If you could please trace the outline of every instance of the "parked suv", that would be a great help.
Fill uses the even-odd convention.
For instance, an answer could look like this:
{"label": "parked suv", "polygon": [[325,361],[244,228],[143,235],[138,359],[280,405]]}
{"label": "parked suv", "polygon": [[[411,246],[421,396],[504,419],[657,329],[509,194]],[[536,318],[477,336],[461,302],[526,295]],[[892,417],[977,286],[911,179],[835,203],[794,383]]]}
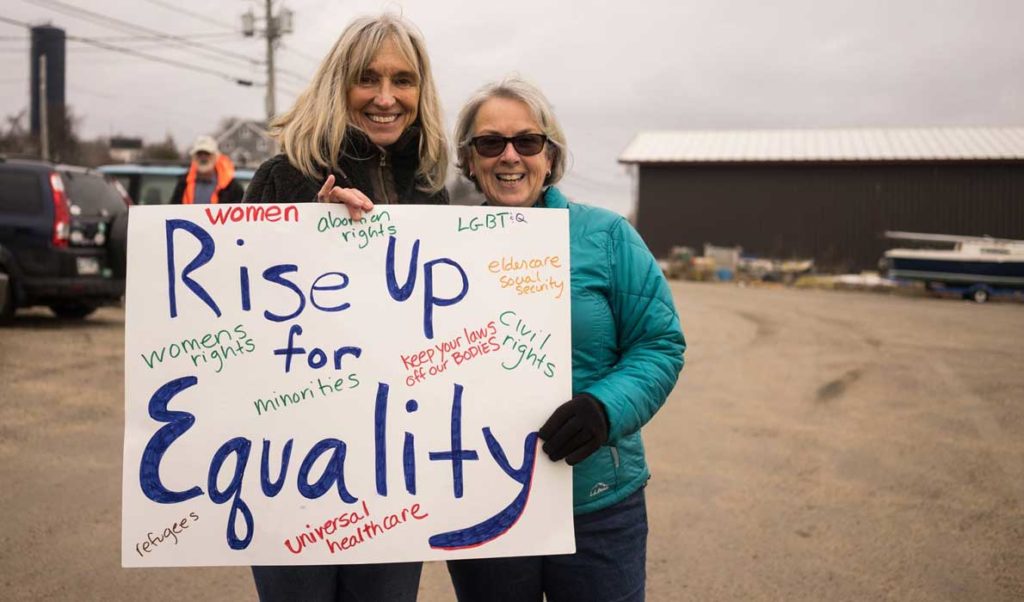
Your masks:
{"label": "parked suv", "polygon": [[0,156],[0,295],[0,320],[11,317],[17,308],[44,304],[60,317],[82,319],[101,305],[119,301],[125,290],[125,254],[128,195],[116,181],[95,170],[39,161],[5,159]]}

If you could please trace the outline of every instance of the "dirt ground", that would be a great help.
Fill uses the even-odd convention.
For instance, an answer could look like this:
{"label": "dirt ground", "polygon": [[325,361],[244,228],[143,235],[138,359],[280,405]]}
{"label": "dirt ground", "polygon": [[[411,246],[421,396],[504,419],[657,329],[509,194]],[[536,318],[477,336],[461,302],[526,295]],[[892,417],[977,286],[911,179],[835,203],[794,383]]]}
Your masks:
{"label": "dirt ground", "polygon": [[[673,287],[690,348],[682,378],[666,406],[644,430],[653,477],[647,492],[651,527],[648,566],[648,600],[790,600],[1008,601],[1024,599],[1024,307],[1013,303],[972,304],[953,300],[676,282]],[[57,321],[43,311],[22,313],[13,326],[0,329],[0,511],[3,517],[0,569],[4,599],[145,600],[255,600],[248,569],[121,569],[119,564],[120,492],[123,415],[123,311],[111,307],[81,324]],[[419,599],[430,602],[454,599],[442,564],[426,566]]]}

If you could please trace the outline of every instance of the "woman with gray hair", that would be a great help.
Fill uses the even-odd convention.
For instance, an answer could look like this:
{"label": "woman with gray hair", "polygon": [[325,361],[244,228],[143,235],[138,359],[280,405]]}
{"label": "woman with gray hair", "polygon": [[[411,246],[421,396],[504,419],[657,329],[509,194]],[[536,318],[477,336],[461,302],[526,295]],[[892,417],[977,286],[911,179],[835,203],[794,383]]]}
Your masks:
{"label": "woman with gray hair", "polygon": [[566,139],[548,102],[536,87],[518,78],[509,78],[479,90],[462,109],[457,123],[458,167],[486,197],[488,205],[567,209],[569,218],[573,398],[558,407],[539,429],[544,451],[554,463],[564,460],[573,467],[573,495],[576,554],[448,561],[448,569],[460,602],[532,601],[638,601],[644,599],[647,522],[643,490],[650,476],[639,431],[663,404],[675,384],[683,364],[685,343],[670,291],[661,270],[639,235],[623,218],[608,211],[571,202],[554,186],[565,172]]}
{"label": "woman with gray hair", "polygon": [[423,38],[411,24],[397,15],[385,15],[359,18],[348,25],[321,64],[313,78],[290,109],[270,122],[271,133],[279,142],[283,152],[261,164],[247,190],[244,202],[337,202],[347,204],[352,219],[358,219],[375,204],[448,204],[444,183],[448,160],[441,108]]}
{"label": "woman with gray hair", "polygon": [[[424,41],[412,25],[398,16],[386,15],[358,18],[346,27],[295,104],[271,123],[271,130],[284,151],[261,165],[245,193],[245,202],[285,203],[318,201],[344,203],[354,221],[377,203],[448,204],[444,183],[448,159],[440,106]],[[404,602],[416,599],[422,563],[410,563],[325,566],[253,566],[252,570],[259,598],[263,601],[357,601]]]}

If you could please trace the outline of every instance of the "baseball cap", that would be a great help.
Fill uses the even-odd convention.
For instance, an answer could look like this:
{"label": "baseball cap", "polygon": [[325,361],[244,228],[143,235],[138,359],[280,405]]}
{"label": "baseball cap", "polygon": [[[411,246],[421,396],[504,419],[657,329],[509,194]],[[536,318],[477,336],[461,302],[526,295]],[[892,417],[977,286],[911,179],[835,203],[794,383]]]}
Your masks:
{"label": "baseball cap", "polygon": [[197,153],[203,151],[213,154],[219,154],[219,149],[216,140],[210,136],[203,135],[197,138],[190,151],[190,155],[193,156]]}

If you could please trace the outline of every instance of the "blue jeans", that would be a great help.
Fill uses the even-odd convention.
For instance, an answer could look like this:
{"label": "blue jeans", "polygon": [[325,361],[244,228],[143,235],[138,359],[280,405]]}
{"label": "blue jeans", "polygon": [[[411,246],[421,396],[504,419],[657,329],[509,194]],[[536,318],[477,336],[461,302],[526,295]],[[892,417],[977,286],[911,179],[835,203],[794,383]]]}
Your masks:
{"label": "blue jeans", "polygon": [[459,602],[540,602],[545,594],[548,602],[643,602],[645,593],[646,543],[648,528],[644,494],[642,489],[611,507],[575,517],[576,554],[448,561],[447,565]]}
{"label": "blue jeans", "polygon": [[340,565],[292,566],[252,566],[252,572],[260,602],[415,602],[417,595],[422,566],[421,562],[407,563]]}

